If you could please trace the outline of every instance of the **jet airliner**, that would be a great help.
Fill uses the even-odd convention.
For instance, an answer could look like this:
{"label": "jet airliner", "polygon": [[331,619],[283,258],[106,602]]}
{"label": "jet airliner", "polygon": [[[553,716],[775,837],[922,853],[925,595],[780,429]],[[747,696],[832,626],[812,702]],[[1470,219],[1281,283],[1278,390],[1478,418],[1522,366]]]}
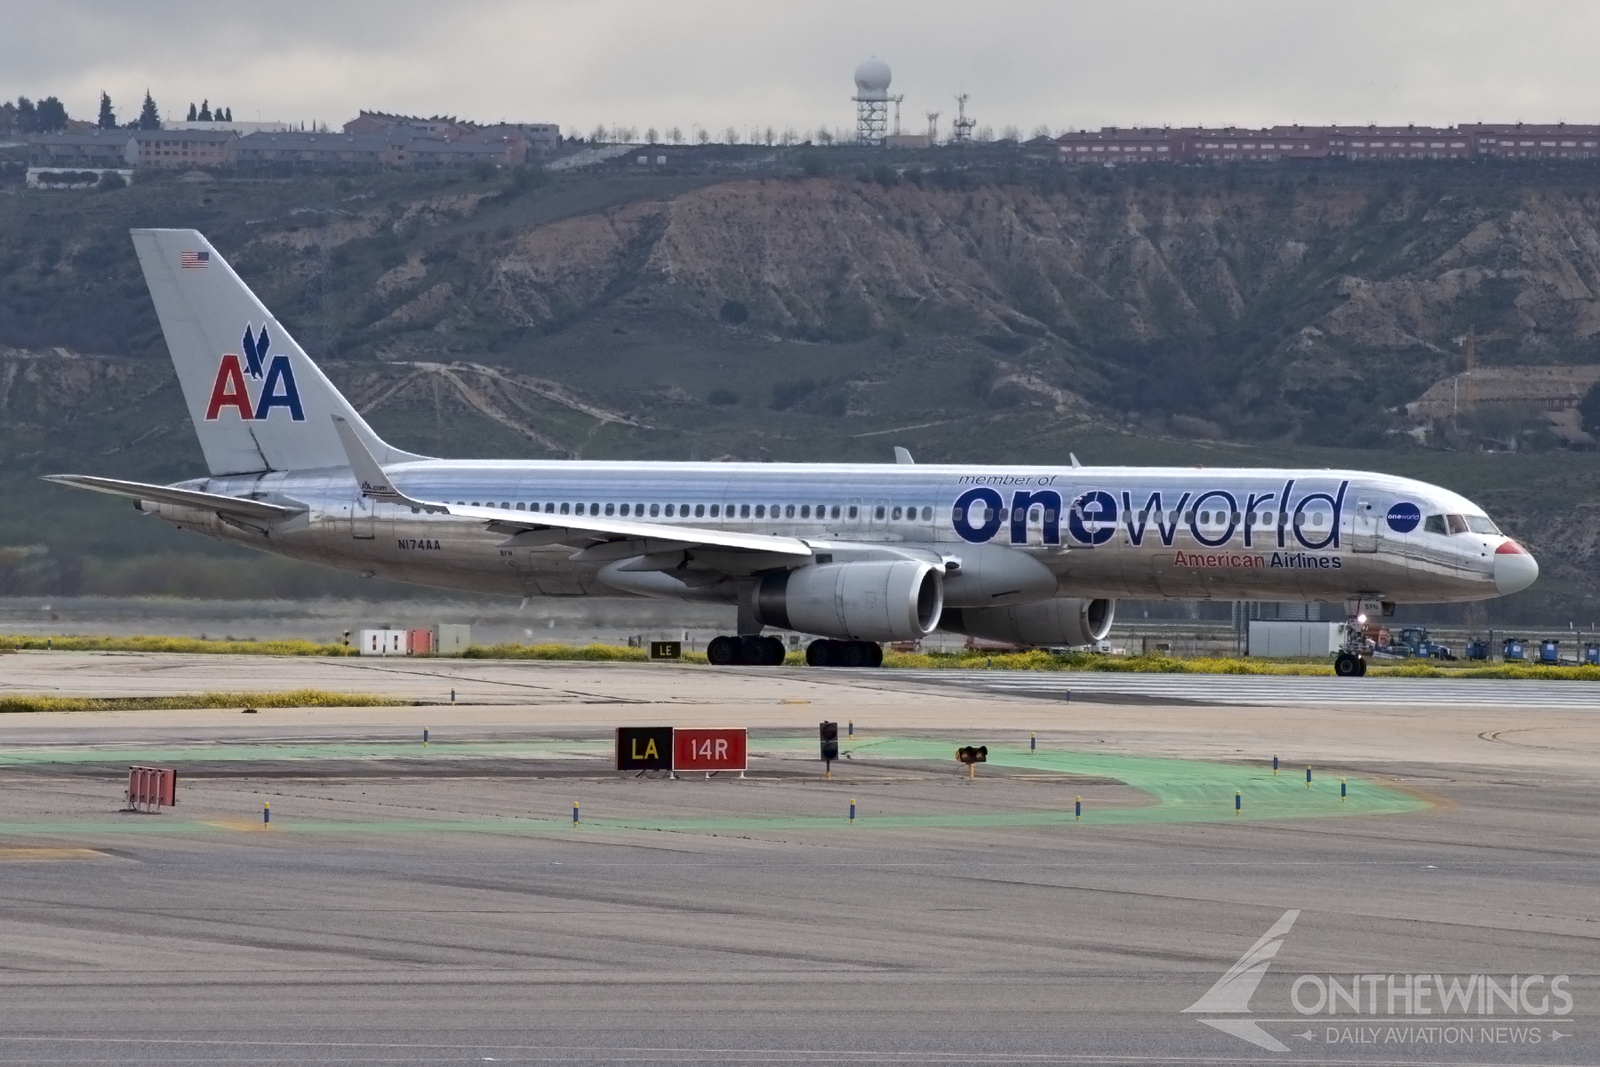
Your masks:
{"label": "jet airliner", "polygon": [[736,606],[736,632],[713,639],[707,653],[713,664],[775,664],[785,652],[768,627],[818,635],[806,652],[811,665],[876,666],[884,642],[916,640],[938,630],[1030,646],[1082,646],[1107,636],[1118,598],[1326,601],[1344,604],[1348,622],[1335,670],[1346,676],[1366,673],[1366,619],[1399,603],[1478,601],[1523,590],[1537,578],[1537,562],[1478,506],[1456,493],[1414,480],[1351,470],[1150,468],[1091,466],[918,464],[901,448],[895,464],[712,463],[439,459],[410,453],[382,441],[200,232],[140,228],[133,240],[208,468],[208,476],[164,486],[85,475],[50,475],[55,482],[131,498],[138,509],[182,529],[287,557],[426,586],[528,596],[630,595]]}

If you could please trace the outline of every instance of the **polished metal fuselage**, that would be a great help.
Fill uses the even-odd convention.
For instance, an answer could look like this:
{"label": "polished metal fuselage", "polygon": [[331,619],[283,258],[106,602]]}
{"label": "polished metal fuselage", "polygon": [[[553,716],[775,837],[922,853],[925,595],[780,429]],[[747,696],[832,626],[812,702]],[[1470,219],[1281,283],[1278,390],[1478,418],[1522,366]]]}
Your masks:
{"label": "polished metal fuselage", "polygon": [[[1384,520],[1393,506],[1410,503],[1422,511],[1482,511],[1450,491],[1411,480],[1351,471],[1217,469],[427,460],[395,465],[385,473],[412,500],[503,508],[511,519],[560,523],[560,509],[582,507],[585,514],[645,513],[651,523],[799,537],[819,552],[850,546],[930,552],[955,561],[978,544],[1027,554],[1055,574],[1061,596],[1300,601],[1371,597],[1414,602],[1466,601],[1494,597],[1493,554],[1502,536],[1399,532]],[[307,510],[292,520],[270,525],[235,521],[189,509],[146,503],[144,509],[182,527],[243,545],[352,572],[434,587],[525,596],[614,594],[601,580],[602,561],[578,558],[574,543],[508,548],[508,534],[485,523],[365,499],[346,468],[202,479],[182,484],[208,492],[298,504]],[[973,493],[1004,505],[998,529],[974,528]],[[732,590],[707,588],[706,596],[729,600]],[[955,514],[964,500],[969,505],[965,527]]]}

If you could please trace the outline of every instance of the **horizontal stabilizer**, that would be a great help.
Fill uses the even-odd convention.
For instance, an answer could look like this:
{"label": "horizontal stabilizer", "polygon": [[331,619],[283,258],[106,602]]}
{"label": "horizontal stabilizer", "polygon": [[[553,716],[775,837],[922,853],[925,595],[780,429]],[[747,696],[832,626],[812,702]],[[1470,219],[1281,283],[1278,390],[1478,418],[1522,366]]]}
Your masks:
{"label": "horizontal stabilizer", "polygon": [[43,479],[59,484],[140,500],[163,503],[265,521],[279,521],[302,513],[308,509],[185,489],[85,475],[50,475]]}

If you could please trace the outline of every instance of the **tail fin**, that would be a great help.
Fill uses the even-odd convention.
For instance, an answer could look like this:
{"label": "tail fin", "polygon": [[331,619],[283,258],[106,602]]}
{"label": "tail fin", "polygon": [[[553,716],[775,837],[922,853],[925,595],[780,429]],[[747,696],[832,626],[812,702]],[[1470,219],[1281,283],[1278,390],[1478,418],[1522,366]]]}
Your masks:
{"label": "tail fin", "polygon": [[134,229],[131,236],[210,472],[215,475],[347,466],[348,458],[331,416],[342,418],[382,464],[422,458],[392,447],[381,440],[202,235],[194,230]]}

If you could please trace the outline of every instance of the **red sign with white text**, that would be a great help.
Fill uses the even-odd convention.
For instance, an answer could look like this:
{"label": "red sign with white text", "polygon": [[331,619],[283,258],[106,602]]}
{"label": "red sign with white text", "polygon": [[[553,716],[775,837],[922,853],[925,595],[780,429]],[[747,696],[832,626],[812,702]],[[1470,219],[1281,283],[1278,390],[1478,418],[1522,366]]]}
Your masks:
{"label": "red sign with white text", "polygon": [[747,732],[745,728],[679,728],[673,732],[673,768],[674,772],[697,771],[711,772],[722,771],[745,771],[747,760]]}

